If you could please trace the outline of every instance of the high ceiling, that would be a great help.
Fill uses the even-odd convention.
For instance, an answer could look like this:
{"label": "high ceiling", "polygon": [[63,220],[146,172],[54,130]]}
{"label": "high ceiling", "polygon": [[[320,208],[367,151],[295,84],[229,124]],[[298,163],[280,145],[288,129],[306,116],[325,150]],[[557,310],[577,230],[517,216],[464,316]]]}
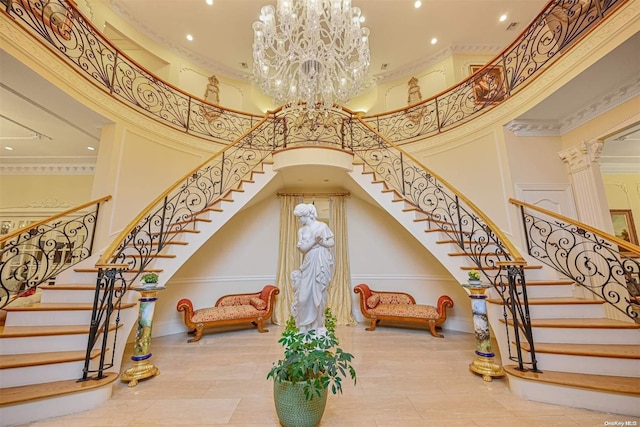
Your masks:
{"label": "high ceiling", "polygon": [[[512,42],[545,5],[547,0],[423,0],[420,10],[413,7],[414,0],[353,0],[354,5],[361,8],[371,33],[370,40],[372,63],[371,72],[379,79],[407,76],[452,51],[495,52]],[[4,52],[0,52],[0,165],[67,164],[94,164],[96,159],[101,129],[108,121],[69,97]],[[211,7],[202,0],[102,0],[149,37],[191,60],[197,62],[216,73],[237,78],[246,78],[251,69],[252,22],[256,20],[262,6],[276,1],[260,0],[215,0]],[[613,90],[632,76],[640,76],[640,34],[596,64],[549,99],[520,118],[529,120],[561,120]],[[593,86],[604,75],[608,76],[611,87]],[[194,35],[194,42],[188,42],[185,37],[187,33]],[[626,141],[638,139],[638,134],[629,134]],[[507,20],[499,23],[500,14],[507,14]],[[429,43],[434,36],[439,40],[435,46]],[[388,64],[386,71],[381,71],[382,64]]]}
{"label": "high ceiling", "polygon": [[[414,8],[415,0],[352,0],[352,5],[360,8],[366,20],[362,25],[370,29],[371,74],[378,78],[399,74],[404,78],[412,68],[424,69],[424,64],[448,49],[454,48],[472,52],[496,53],[516,38],[544,7],[549,0],[423,0],[420,8]],[[236,77],[247,76],[252,69],[253,22],[257,21],[262,7],[268,4],[276,5],[276,0],[213,0],[211,7],[203,0],[103,0],[126,21],[155,41],[217,73]],[[503,13],[508,17],[504,22],[498,20]],[[187,34],[193,35],[193,42],[186,41]],[[434,46],[430,42],[433,37],[439,40]]]}

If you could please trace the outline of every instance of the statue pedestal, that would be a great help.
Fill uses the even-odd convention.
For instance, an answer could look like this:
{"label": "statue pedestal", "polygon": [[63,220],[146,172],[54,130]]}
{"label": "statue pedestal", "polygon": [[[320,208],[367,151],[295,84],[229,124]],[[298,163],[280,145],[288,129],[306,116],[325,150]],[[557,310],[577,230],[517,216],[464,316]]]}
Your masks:
{"label": "statue pedestal", "polygon": [[121,376],[121,381],[128,382],[128,387],[135,387],[140,379],[141,380],[159,375],[160,373],[157,367],[150,363],[151,354],[150,350],[153,315],[158,292],[165,288],[157,286],[155,287],[146,287],[132,288],[141,293],[137,329],[134,350],[134,354],[131,358],[133,362],[133,366],[125,371]]}
{"label": "statue pedestal", "polygon": [[503,377],[505,374],[501,366],[493,361],[495,356],[492,350],[491,337],[487,313],[486,296],[485,292],[489,285],[463,285],[462,286],[469,291],[469,296],[471,300],[474,327],[476,338],[476,358],[469,366],[470,370],[482,376],[483,380],[489,382],[495,377]]}

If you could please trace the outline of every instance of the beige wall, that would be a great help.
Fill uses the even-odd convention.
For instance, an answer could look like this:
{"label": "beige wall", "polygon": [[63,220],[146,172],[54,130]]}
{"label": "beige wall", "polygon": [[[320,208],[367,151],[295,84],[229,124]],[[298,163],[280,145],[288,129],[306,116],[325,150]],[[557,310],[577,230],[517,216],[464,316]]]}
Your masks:
{"label": "beige wall", "polygon": [[[0,209],[27,209],[31,207],[55,204],[65,205],[71,208],[85,203],[91,199],[91,191],[93,176],[89,175],[1,175],[0,180]],[[108,195],[103,193],[100,197]]]}
{"label": "beige wall", "polygon": [[[170,281],[158,302],[154,322],[154,331],[160,335],[185,331],[181,318],[175,308],[180,298],[192,299],[195,309],[213,305],[221,295],[233,293],[255,292],[275,280],[278,261],[279,229],[279,201],[273,194],[260,203],[242,211],[225,224],[203,247],[188,260]],[[399,290],[413,293],[418,303],[435,304],[440,295],[447,294],[454,299],[456,306],[451,312],[445,327],[472,332],[472,323],[469,302],[466,293],[438,261],[392,218],[381,209],[352,196],[347,201],[349,253],[352,282],[351,287],[363,282],[378,290]],[[364,320],[357,305],[356,295],[352,293],[352,311],[358,320]]]}

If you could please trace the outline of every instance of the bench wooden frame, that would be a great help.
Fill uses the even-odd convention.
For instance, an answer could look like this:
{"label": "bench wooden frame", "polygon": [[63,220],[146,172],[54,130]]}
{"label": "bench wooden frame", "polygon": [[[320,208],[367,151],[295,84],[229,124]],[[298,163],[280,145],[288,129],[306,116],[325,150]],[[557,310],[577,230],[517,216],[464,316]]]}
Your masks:
{"label": "bench wooden frame", "polygon": [[[262,333],[269,331],[263,328],[263,322],[267,321],[272,315],[276,296],[279,292],[278,288],[272,285],[266,285],[262,291],[256,293],[236,294],[226,295],[218,299],[213,307],[208,307],[197,310],[194,310],[192,302],[188,299],[181,299],[177,305],[177,311],[184,311],[184,323],[190,329],[189,333],[196,335],[187,342],[195,342],[201,339],[204,329],[214,327],[243,324],[250,323],[257,327],[258,331]],[[208,314],[211,317],[217,317],[218,314],[233,315],[236,311],[237,317],[227,317],[216,320],[202,321],[199,319]],[[261,299],[265,304],[264,309],[259,309],[251,304],[251,299],[256,297]]]}
{"label": "bench wooden frame", "polygon": [[[396,292],[376,291],[369,288],[367,284],[359,284],[354,289],[354,293],[359,294],[360,308],[363,316],[371,321],[370,327],[365,329],[369,331],[374,331],[381,320],[390,321],[413,323],[427,326],[433,336],[441,338],[444,336],[436,332],[436,328],[441,326],[446,319],[446,308],[454,306],[453,300],[449,296],[445,295],[440,296],[437,303],[437,307],[419,304],[416,304],[415,299],[410,294],[402,292]],[[368,306],[367,301],[371,296],[377,294],[380,296],[380,302],[373,310]]]}

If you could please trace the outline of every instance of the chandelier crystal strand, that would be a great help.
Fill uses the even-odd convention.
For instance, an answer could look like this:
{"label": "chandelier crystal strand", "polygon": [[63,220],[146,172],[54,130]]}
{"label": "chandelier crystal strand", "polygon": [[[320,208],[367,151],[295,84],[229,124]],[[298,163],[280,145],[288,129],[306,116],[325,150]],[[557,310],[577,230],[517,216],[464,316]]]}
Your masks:
{"label": "chandelier crystal strand", "polygon": [[342,105],[348,103],[350,98],[362,92],[367,86],[370,57],[368,41],[369,29],[360,27],[361,10],[351,6],[351,0],[278,0],[276,8],[271,5],[264,6],[258,21],[254,22],[253,67],[255,81],[265,93],[273,97],[275,103],[282,105],[284,110],[298,113],[305,111],[312,115],[317,112],[327,114],[334,104]]}

